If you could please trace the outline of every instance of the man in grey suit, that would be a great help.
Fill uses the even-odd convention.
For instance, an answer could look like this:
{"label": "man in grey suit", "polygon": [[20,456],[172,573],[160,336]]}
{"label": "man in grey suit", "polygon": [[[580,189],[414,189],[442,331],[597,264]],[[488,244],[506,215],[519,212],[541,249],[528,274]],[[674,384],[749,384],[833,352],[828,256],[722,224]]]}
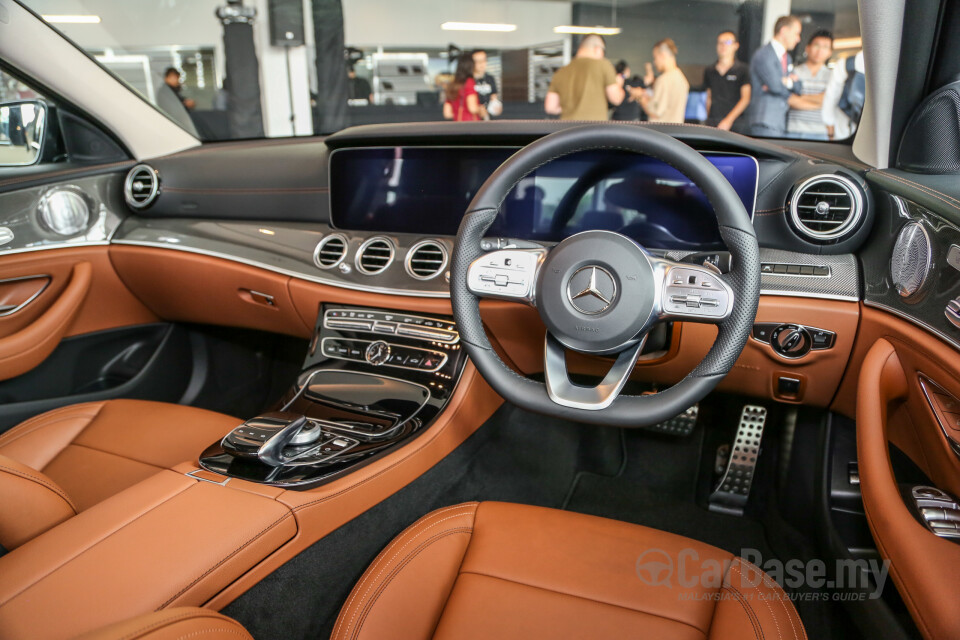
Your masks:
{"label": "man in grey suit", "polygon": [[782,16],[775,22],[773,39],[754,53],[750,63],[752,98],[750,109],[750,132],[752,136],[769,137],[786,137],[786,122],[789,109],[788,100],[791,94],[801,94],[801,83],[792,73],[792,63],[788,52],[794,49],[801,40],[802,23],[796,16]]}

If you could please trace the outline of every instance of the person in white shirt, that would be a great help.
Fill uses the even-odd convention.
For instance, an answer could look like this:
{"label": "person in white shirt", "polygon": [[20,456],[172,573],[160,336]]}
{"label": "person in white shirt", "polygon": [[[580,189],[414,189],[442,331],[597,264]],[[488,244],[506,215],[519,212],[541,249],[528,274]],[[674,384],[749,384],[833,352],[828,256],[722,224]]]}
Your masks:
{"label": "person in white shirt", "polygon": [[[829,140],[844,140],[850,137],[856,130],[858,123],[851,120],[849,116],[840,109],[839,105],[848,77],[846,60],[841,60],[836,63],[824,94],[821,118],[827,128]],[[854,70],[859,73],[865,73],[864,58],[862,51],[856,54],[854,62]]]}

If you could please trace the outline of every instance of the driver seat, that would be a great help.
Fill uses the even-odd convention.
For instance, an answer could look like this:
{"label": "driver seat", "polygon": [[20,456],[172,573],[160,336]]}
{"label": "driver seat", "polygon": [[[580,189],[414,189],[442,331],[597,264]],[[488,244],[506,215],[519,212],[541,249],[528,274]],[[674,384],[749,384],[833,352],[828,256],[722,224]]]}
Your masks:
{"label": "driver seat", "polygon": [[[436,510],[409,527],[381,552],[357,583],[344,604],[331,636],[334,640],[359,639],[484,638],[660,638],[692,640],[777,638],[781,640],[807,638],[801,620],[783,590],[758,568],[729,553],[694,540],[632,524],[558,510],[497,502],[473,502]],[[184,638],[187,631],[210,639],[246,637],[234,622],[207,610],[176,610],[104,629],[83,639]]]}

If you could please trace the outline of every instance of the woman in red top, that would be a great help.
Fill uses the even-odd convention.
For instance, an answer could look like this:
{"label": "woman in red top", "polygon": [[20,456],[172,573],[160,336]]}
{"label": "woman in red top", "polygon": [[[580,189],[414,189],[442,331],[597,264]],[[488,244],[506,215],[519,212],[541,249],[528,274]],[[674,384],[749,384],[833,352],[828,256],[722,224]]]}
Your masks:
{"label": "woman in red top", "polygon": [[482,110],[475,87],[474,75],[474,64],[472,55],[464,54],[459,57],[456,71],[453,81],[446,87],[446,100],[443,107],[443,114],[445,119],[459,121],[474,121],[482,119]]}

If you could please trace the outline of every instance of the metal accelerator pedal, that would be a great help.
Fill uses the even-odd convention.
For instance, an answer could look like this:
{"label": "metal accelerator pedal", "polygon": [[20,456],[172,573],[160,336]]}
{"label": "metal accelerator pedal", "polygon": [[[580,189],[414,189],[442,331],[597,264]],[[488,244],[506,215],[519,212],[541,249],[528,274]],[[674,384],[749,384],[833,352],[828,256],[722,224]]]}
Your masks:
{"label": "metal accelerator pedal", "polygon": [[726,468],[718,484],[710,496],[708,503],[710,511],[742,516],[750,493],[759,452],[764,427],[767,417],[767,408],[757,405],[745,405],[742,411],[733,446]]}

